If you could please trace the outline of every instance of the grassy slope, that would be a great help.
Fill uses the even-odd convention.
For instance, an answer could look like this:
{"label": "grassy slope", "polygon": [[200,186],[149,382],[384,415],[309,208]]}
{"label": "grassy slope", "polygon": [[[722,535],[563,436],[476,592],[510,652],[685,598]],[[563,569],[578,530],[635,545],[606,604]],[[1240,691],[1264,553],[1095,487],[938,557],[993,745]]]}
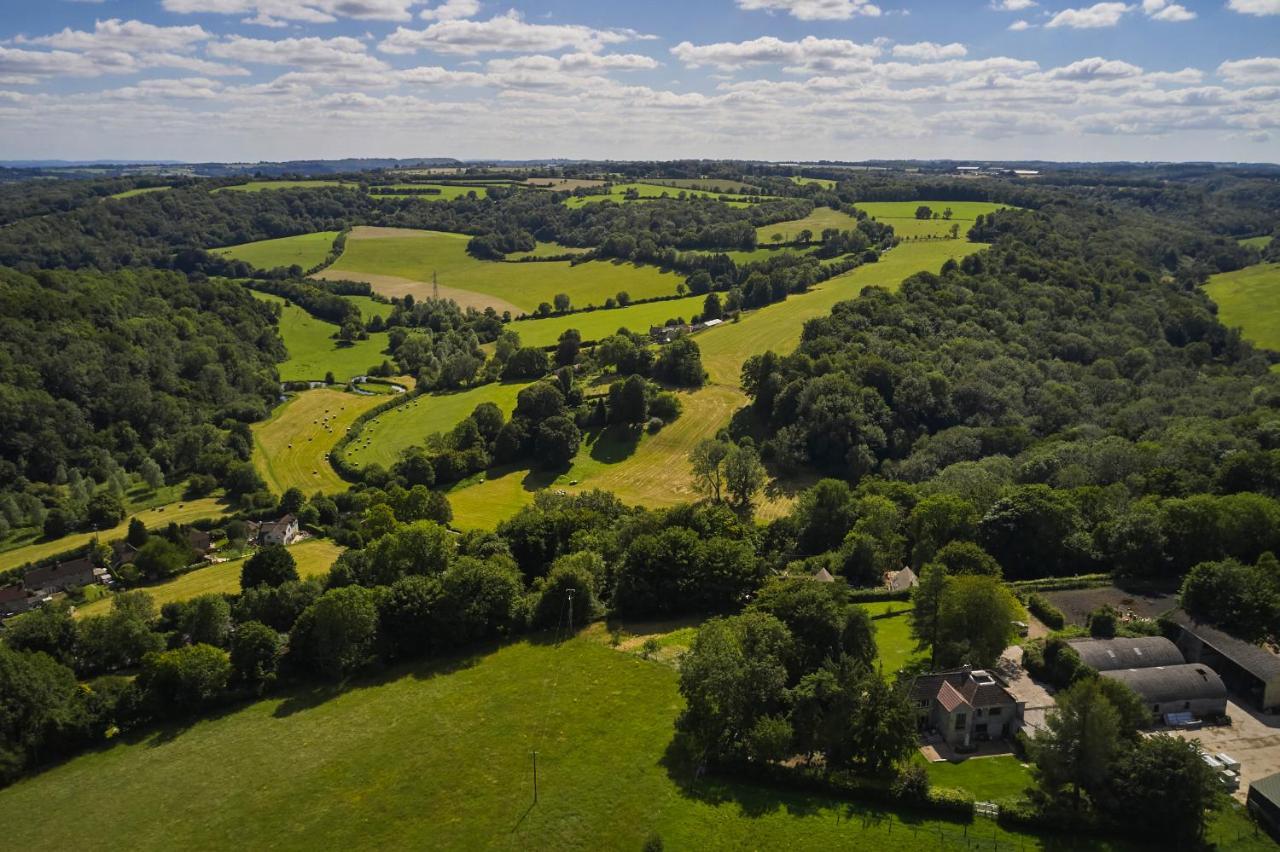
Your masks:
{"label": "grassy slope", "polygon": [[652,267],[597,261],[572,266],[569,262],[511,263],[479,261],[467,254],[468,235],[405,230],[403,236],[362,238],[360,229],[355,229],[347,240],[343,256],[325,272],[326,277],[361,280],[362,273],[391,276],[421,283],[416,296],[430,296],[433,271],[441,286],[490,295],[506,301],[529,313],[542,302],[551,302],[557,293],[568,293],[574,306],[600,305],[620,291],[627,291],[633,299],[672,294],[680,278]]}
{"label": "grassy slope", "polygon": [[833,189],[837,182],[831,179],[815,178],[800,176],[792,176],[791,181],[799,185],[814,184],[822,187],[825,189]]}
{"label": "grassy slope", "polygon": [[251,181],[246,183],[223,187],[213,190],[214,192],[231,191],[253,192],[266,190],[341,187],[354,187],[358,185],[348,182],[317,180],[281,180],[277,181]]}
{"label": "grassy slope", "polygon": [[758,243],[763,246],[772,244],[774,234],[783,234],[783,241],[793,241],[800,231],[807,229],[811,231],[814,239],[819,239],[824,228],[837,228],[845,231],[856,227],[857,219],[849,215],[827,207],[817,207],[807,216],[801,219],[781,222],[756,228]]}
{"label": "grassy slope", "polygon": [[[4,570],[88,545],[95,535],[103,542],[123,538],[127,532],[128,519],[111,529],[97,532],[77,533],[51,541],[34,543],[0,553],[0,570]],[[184,501],[135,512],[129,517],[137,517],[150,528],[162,527],[170,523],[189,523],[196,520],[218,517],[227,513],[227,507],[219,502],[219,498],[208,497],[195,500]]]}
{"label": "grassy slope", "polygon": [[[685,772],[674,776],[661,764],[680,705],[674,670],[580,638],[557,646],[522,642],[451,664],[400,669],[334,696],[318,690],[265,700],[212,718],[84,755],[0,792],[0,812],[23,817],[7,821],[6,843],[17,850],[226,848],[637,849],[656,831],[670,849],[833,848],[920,849],[940,827],[963,845],[960,826],[886,812],[862,805],[705,779],[689,789]],[[1040,849],[1036,838],[1008,834],[982,820],[980,835]],[[532,807],[530,752],[538,750],[539,803]],[[66,814],[94,812],[93,830]]]}
{"label": "grassy slope", "polygon": [[378,186],[385,186],[395,189],[440,189],[440,194],[423,194],[410,192],[400,193],[388,192],[371,194],[373,198],[390,197],[409,197],[429,201],[448,201],[467,196],[471,193],[482,199],[488,196],[485,187],[473,186],[463,186],[450,184],[409,183],[407,184],[387,184]]}
{"label": "grassy slope", "polygon": [[317,388],[299,394],[278,408],[268,420],[253,425],[254,446],[253,461],[260,474],[274,493],[282,493],[290,487],[299,487],[308,495],[317,492],[336,493],[348,487],[324,457],[360,414],[386,401],[385,397],[360,395],[329,388]]}
{"label": "grassy slope", "polygon": [[[685,407],[680,418],[657,434],[623,441],[606,434],[603,444],[587,443],[566,472],[501,471],[482,482],[467,482],[449,492],[456,525],[472,528],[490,527],[530,502],[535,491],[548,487],[570,490],[608,489],[629,504],[666,507],[696,497],[687,455],[696,443],[715,434],[747,400],[739,387],[741,364],[750,356],[770,349],[785,354],[797,346],[805,321],[828,314],[835,303],[857,297],[864,286],[877,285],[895,289],[903,279],[920,270],[937,271],[946,260],[975,252],[980,246],[962,241],[907,243],[888,252],[879,263],[866,265],[832,279],[805,293],[746,315],[740,322],[727,324],[695,335],[712,384],[700,391],[680,393]],[[786,510],[790,498],[779,494],[759,510],[764,518]]]}
{"label": "grassy slope", "polygon": [[509,416],[515,405],[517,395],[526,382],[488,384],[455,393],[424,395],[384,413],[364,426],[358,439],[348,446],[345,456],[351,463],[361,467],[375,462],[389,467],[406,447],[423,444],[426,437],[436,432],[446,432],[473,411],[476,406],[484,402],[493,402],[503,410],[504,416]]}
{"label": "grassy slope", "polygon": [[122,199],[155,192],[165,191],[173,188],[168,186],[137,188],[110,195],[108,199]]}
{"label": "grassy slope", "polygon": [[375,316],[381,316],[384,320],[392,313],[393,305],[387,302],[375,301],[372,297],[360,296],[345,296],[343,297],[359,307],[363,318],[367,320]]}
{"label": "grassy slope", "polygon": [[323,262],[332,248],[338,232],[334,231],[325,231],[289,237],[259,241],[217,249],[213,253],[246,262],[260,269],[270,269],[295,265],[307,270]]}
{"label": "grassy slope", "polygon": [[732,206],[747,206],[754,203],[729,192],[715,193],[696,189],[641,183],[619,183],[613,185],[608,195],[597,195],[568,197],[565,203],[572,208],[582,207],[587,204],[607,200],[621,203],[627,200],[625,196],[628,190],[636,190],[640,199],[658,198],[664,196],[677,199],[682,192],[687,197],[719,198],[724,195]]}
{"label": "grassy slope", "polygon": [[[240,575],[245,559],[235,559],[194,570],[157,585],[143,587],[154,599],[158,607],[170,602],[187,600],[205,594],[238,594],[240,590]],[[344,549],[326,539],[309,539],[289,547],[289,551],[294,557],[300,577],[316,576],[327,572]],[[79,608],[75,614],[79,617],[103,614],[110,610],[111,600],[109,596]]]}
{"label": "grassy slope", "polygon": [[1231,272],[1212,275],[1205,287],[1206,292],[1218,306],[1220,320],[1229,327],[1241,327],[1246,338],[1258,345],[1270,349],[1280,350],[1280,263],[1260,264]]}
{"label": "grassy slope", "polygon": [[581,254],[590,250],[585,248],[565,246],[555,242],[543,242],[539,241],[533,250],[524,252],[514,252],[504,255],[505,259],[509,261],[519,261],[523,258],[532,257],[547,257],[560,256],[566,254]]}
{"label": "grassy slope", "polygon": [[388,346],[388,336],[386,332],[371,333],[367,340],[357,341],[348,346],[343,346],[331,336],[339,329],[336,325],[317,319],[296,305],[284,306],[284,298],[254,291],[255,296],[266,301],[273,301],[283,306],[279,329],[289,357],[277,367],[282,381],[322,381],[328,371],[333,371],[336,381],[343,382],[355,376],[364,374],[387,358],[384,353]]}
{"label": "grassy slope", "polygon": [[695,296],[685,298],[646,303],[617,309],[599,310],[540,319],[519,321],[509,324],[506,329],[519,333],[522,345],[543,347],[555,344],[561,333],[568,329],[578,329],[584,341],[600,340],[615,333],[621,328],[646,334],[650,326],[663,324],[669,318],[683,317],[687,322],[692,316],[701,312],[706,296]]}
{"label": "grassy slope", "polygon": [[[908,202],[871,202],[859,203],[855,206],[873,218],[893,226],[897,235],[901,237],[940,237],[948,235],[953,224],[959,224],[959,234],[962,239],[978,215],[984,215],[1007,206],[982,202],[952,201],[912,201]],[[915,211],[920,206],[927,206],[940,215],[949,207],[953,214],[950,220],[940,219],[920,220],[915,218]]]}
{"label": "grassy slope", "polygon": [[1253,247],[1263,251],[1273,240],[1273,236],[1268,235],[1239,239],[1238,241],[1241,245]]}

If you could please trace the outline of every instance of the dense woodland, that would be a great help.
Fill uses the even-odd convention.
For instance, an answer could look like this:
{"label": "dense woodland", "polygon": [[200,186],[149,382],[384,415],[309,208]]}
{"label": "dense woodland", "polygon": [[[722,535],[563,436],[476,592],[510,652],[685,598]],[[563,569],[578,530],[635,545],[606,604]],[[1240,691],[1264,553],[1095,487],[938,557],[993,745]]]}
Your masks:
{"label": "dense woodland", "polygon": [[[835,189],[798,185],[771,170],[673,166],[665,175],[741,179],[784,199],[740,209],[707,198],[566,207],[554,194],[501,188],[449,202],[383,198],[341,188],[240,193],[189,186],[101,204],[72,203],[89,190],[54,192],[24,209],[4,188],[0,262],[23,271],[0,271],[0,480],[3,523],[68,529],[123,518],[123,506],[100,497],[120,475],[221,484],[246,513],[289,512],[349,548],[325,577],[300,581],[289,556],[264,549],[236,593],[155,609],[143,591],[116,596],[111,613],[78,620],[56,606],[11,621],[0,656],[0,780],[124,730],[261,694],[275,683],[344,677],[392,661],[446,653],[472,641],[558,626],[568,588],[578,590],[574,618],[708,616],[682,669],[677,752],[702,767],[758,773],[795,754],[878,784],[897,802],[954,808],[902,764],[915,739],[900,682],[872,668],[874,627],[852,598],[906,563],[921,572],[913,630],[935,665],[991,664],[1008,643],[1019,604],[1002,580],[1101,572],[1185,589],[1187,608],[1260,639],[1280,627],[1274,553],[1280,552],[1280,380],[1269,370],[1276,358],[1222,325],[1200,287],[1209,275],[1260,260],[1234,237],[1271,232],[1280,206],[1280,183],[1263,176],[1210,172],[1159,180],[1144,172],[1028,183],[845,173]],[[567,333],[551,351],[525,346],[502,318],[437,300],[399,300],[387,319],[365,323],[340,303],[343,286],[300,281],[294,269],[257,276],[253,286],[284,296],[351,335],[390,331],[389,369],[415,375],[424,389],[454,389],[486,381],[529,379],[510,418],[483,404],[447,434],[428,437],[391,467],[347,471],[353,487],[336,497],[269,494],[251,466],[248,424],[265,417],[277,392],[278,312],[235,281],[253,271],[206,253],[219,245],[367,224],[466,232],[480,257],[550,241],[680,270],[709,317],[767,306],[894,246],[893,230],[864,218],[853,230],[822,235],[840,257],[784,255],[740,266],[718,251],[755,248],[755,228],[864,200],[992,200],[1024,207],[979,218],[968,237],[992,247],[910,280],[896,293],[873,289],[808,323],[797,351],[753,356],[741,377],[752,402],[690,459],[706,500],[662,511],[624,505],[609,493],[542,494],[493,532],[453,535],[443,487],[501,462],[561,469],[591,429],[657,430],[681,415],[671,387],[698,387],[705,378],[696,341],[686,338],[656,350],[635,334],[588,341]],[[1033,751],[1038,787],[1021,818],[1115,829],[1126,813],[1143,812],[1145,831],[1198,838],[1212,786],[1193,752],[1159,738],[1139,741],[1131,697],[1084,678],[1060,701],[1062,723]],[[1072,718],[1100,706],[1109,746],[1084,776],[1070,762]],[[752,512],[768,474],[813,480],[788,515],[763,523]],[[1151,780],[1169,771],[1189,779],[1181,800],[1163,805]],[[573,368],[614,372],[612,384],[589,388]],[[630,164],[621,173],[652,178],[653,164]],[[820,568],[847,583],[809,583]]]}

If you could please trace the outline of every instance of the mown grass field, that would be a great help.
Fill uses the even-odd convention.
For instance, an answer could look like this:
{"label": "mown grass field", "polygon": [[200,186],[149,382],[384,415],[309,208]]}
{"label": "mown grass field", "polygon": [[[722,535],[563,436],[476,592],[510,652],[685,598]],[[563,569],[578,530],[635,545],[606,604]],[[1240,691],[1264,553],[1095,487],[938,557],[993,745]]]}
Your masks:
{"label": "mown grass field", "polygon": [[[462,659],[396,668],[337,692],[322,688],[295,691],[80,756],[0,791],[0,813],[23,815],[6,827],[6,845],[23,850],[317,849],[386,849],[637,850],[654,834],[670,849],[849,849],[914,850],[937,847],[939,831],[949,846],[967,847],[963,825],[814,795],[754,787],[713,777],[699,779],[664,758],[681,704],[674,670],[583,638],[556,645],[526,640]],[[1030,850],[1046,848],[1036,836],[1011,834],[982,819],[969,834]],[[1050,848],[1116,849],[1111,845],[1058,837]],[[539,801],[533,804],[531,751],[538,750]],[[94,813],[92,830],[67,814]]]}
{"label": "mown grass field", "polygon": [[122,199],[155,192],[166,191],[173,187],[168,186],[137,188],[106,196],[110,199]]}
{"label": "mown grass field", "polygon": [[796,239],[801,230],[810,230],[814,240],[820,240],[823,229],[834,228],[847,231],[857,226],[857,218],[828,207],[817,207],[807,216],[801,219],[781,222],[757,228],[757,238],[759,246],[767,246],[775,243],[774,236],[780,234],[783,242],[790,242]]}
{"label": "mown grass field", "polygon": [[1237,241],[1242,245],[1253,247],[1261,250],[1270,245],[1274,237],[1269,234],[1264,236],[1260,236],[1241,239]]}
{"label": "mown grass field", "polygon": [[[206,594],[238,594],[240,590],[240,576],[245,558],[228,561],[193,570],[165,582],[141,588],[153,597],[157,607],[172,602],[183,601]],[[309,539],[290,546],[288,550],[295,560],[299,576],[304,578],[326,573],[344,549],[327,539]],[[110,611],[111,597],[107,596],[78,608],[76,612],[77,617],[105,614]]]}
{"label": "mown grass field", "polygon": [[933,785],[964,790],[974,796],[977,801],[989,801],[1020,796],[1032,782],[1030,769],[1013,756],[970,758],[956,763],[926,761],[922,755],[917,755],[917,763],[924,767]]}
{"label": "mown grass field", "polygon": [[533,250],[524,252],[513,252],[505,255],[505,261],[520,261],[524,258],[537,257],[553,257],[568,254],[584,254],[590,249],[566,246],[553,242],[543,242],[539,241]]}
{"label": "mown grass field", "polygon": [[816,178],[801,176],[791,176],[792,182],[801,185],[814,184],[822,187],[825,189],[833,189],[836,185],[836,181],[830,179]]}
{"label": "mown grass field", "polygon": [[370,333],[367,340],[344,344],[333,337],[339,326],[315,318],[296,305],[284,305],[284,298],[254,291],[255,297],[281,305],[282,309],[279,332],[287,350],[288,359],[277,366],[281,381],[322,381],[328,372],[332,372],[336,381],[344,382],[355,376],[366,374],[370,368],[380,365],[388,356],[384,354],[389,344],[388,334],[384,332]]}
{"label": "mown grass field", "polygon": [[267,190],[288,189],[330,188],[338,187],[351,188],[358,187],[356,183],[327,180],[279,180],[277,181],[250,181],[245,183],[222,187],[213,190],[213,192],[231,191],[246,192],[254,192]]}
{"label": "mown grass field", "polygon": [[647,266],[601,261],[572,265],[568,262],[510,263],[477,260],[466,253],[469,235],[401,229],[355,228],[348,237],[343,257],[319,275],[326,278],[370,281],[375,290],[389,296],[402,296],[411,293],[419,299],[432,295],[432,275],[436,276],[442,297],[456,298],[460,304],[482,307],[487,304],[518,313],[531,313],[543,302],[551,303],[558,292],[568,294],[574,306],[603,305],[606,299],[624,290],[634,299],[673,294],[682,277]]}
{"label": "mown grass field", "polygon": [[1217,305],[1219,318],[1227,327],[1242,327],[1245,338],[1259,346],[1280,351],[1280,262],[1252,266],[1231,272],[1212,275],[1204,290]]}
{"label": "mown grass field", "polygon": [[873,616],[873,623],[876,629],[877,661],[887,676],[896,673],[910,663],[926,657],[927,653],[916,650],[916,641],[911,637],[909,613],[912,605],[908,602],[890,602],[860,605]]}
{"label": "mown grass field", "polygon": [[428,436],[437,432],[447,432],[482,403],[491,402],[499,406],[506,417],[514,410],[517,394],[528,384],[524,382],[504,382],[487,384],[458,392],[423,395],[381,414],[364,425],[359,435],[345,450],[345,458],[358,468],[376,462],[388,467],[396,461],[405,448],[422,445]]}
{"label": "mown grass field", "polygon": [[[477,198],[484,199],[487,195],[486,188],[482,186],[468,186],[452,184],[411,183],[397,184],[378,185],[384,192],[370,193],[371,197],[415,198],[427,201],[448,201],[467,196],[473,192]],[[424,194],[413,190],[438,189],[440,193]],[[396,192],[396,190],[410,190],[407,192]]]}
{"label": "mown grass field", "polygon": [[615,333],[621,328],[645,334],[651,326],[663,324],[668,318],[682,318],[687,322],[693,315],[701,313],[706,296],[694,296],[685,298],[646,303],[617,309],[599,310],[510,323],[504,328],[519,334],[523,346],[548,346],[556,343],[561,333],[569,329],[578,329],[584,341],[600,340]]}
{"label": "mown grass field", "polygon": [[[919,271],[937,271],[947,259],[963,257],[984,247],[960,240],[906,243],[885,254],[879,263],[864,265],[787,300],[747,314],[741,320],[695,334],[711,384],[698,391],[680,393],[684,408],[680,418],[656,434],[623,441],[612,434],[585,444],[566,471],[505,470],[491,473],[484,481],[465,481],[449,491],[456,526],[487,529],[531,502],[535,492],[547,487],[572,491],[604,488],[631,505],[668,506],[698,497],[687,455],[695,445],[727,425],[734,412],[748,402],[739,385],[742,364],[752,355],[769,350],[787,354],[797,346],[805,321],[828,314],[835,303],[857,297],[868,284],[895,290],[902,280]],[[756,514],[767,519],[787,511],[793,500],[792,488],[768,492]]]}
{"label": "mown grass field", "polygon": [[269,419],[251,426],[254,438],[253,463],[274,494],[280,494],[292,487],[299,487],[307,496],[317,492],[334,493],[346,490],[349,486],[331,466],[325,456],[360,414],[386,401],[382,395],[365,396],[330,388],[318,388],[299,393],[276,409]]}
{"label": "mown grass field", "polygon": [[761,193],[760,187],[754,185],[730,179],[690,178],[657,178],[638,181],[638,183],[679,189],[696,190],[717,194],[734,194],[755,195]]}
{"label": "mown grass field", "polygon": [[[926,201],[904,202],[866,202],[855,204],[856,208],[867,213],[872,218],[893,226],[896,234],[901,237],[941,237],[949,235],[952,225],[959,225],[958,233],[961,240],[979,215],[985,215],[1008,206],[983,202],[953,201]],[[915,219],[915,210],[921,206],[926,206],[941,216],[946,209],[952,209],[951,220],[941,218],[925,220]]]}
{"label": "mown grass field", "polygon": [[[129,518],[122,523],[110,529],[93,532],[77,533],[50,541],[40,541],[0,552],[0,571],[37,561],[85,546],[96,536],[104,543],[126,536]],[[185,523],[208,518],[215,518],[227,514],[228,508],[219,497],[210,497],[182,501],[133,512],[129,517],[136,517],[150,529],[166,526],[170,523]]]}
{"label": "mown grass field", "polygon": [[385,319],[390,315],[394,306],[388,302],[376,301],[373,297],[361,296],[344,296],[342,297],[359,307],[363,319],[368,320],[375,316],[379,316]]}
{"label": "mown grass field", "polygon": [[323,262],[331,250],[339,231],[325,231],[282,238],[259,241],[216,249],[212,253],[248,263],[260,269],[270,269],[295,265],[307,270]]}
{"label": "mown grass field", "polygon": [[683,193],[685,197],[716,198],[725,197],[726,202],[734,206],[747,206],[756,202],[747,197],[764,199],[768,196],[741,196],[732,192],[714,192],[677,186],[637,182],[613,184],[609,194],[568,197],[564,203],[571,208],[583,207],[587,204],[607,200],[619,203],[627,202],[627,191],[634,190],[640,200],[664,197],[677,198]]}

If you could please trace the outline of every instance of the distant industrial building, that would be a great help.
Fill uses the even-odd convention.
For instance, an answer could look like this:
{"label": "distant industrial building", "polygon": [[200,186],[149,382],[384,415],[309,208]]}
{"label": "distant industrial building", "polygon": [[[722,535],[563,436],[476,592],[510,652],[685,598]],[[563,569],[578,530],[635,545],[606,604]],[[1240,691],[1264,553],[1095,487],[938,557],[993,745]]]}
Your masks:
{"label": "distant industrial building", "polygon": [[1231,636],[1215,628],[1196,622],[1183,611],[1174,611],[1167,620],[1178,629],[1177,645],[1188,661],[1204,664],[1215,670],[1232,690],[1258,709],[1269,712],[1280,707],[1280,657],[1264,648]]}

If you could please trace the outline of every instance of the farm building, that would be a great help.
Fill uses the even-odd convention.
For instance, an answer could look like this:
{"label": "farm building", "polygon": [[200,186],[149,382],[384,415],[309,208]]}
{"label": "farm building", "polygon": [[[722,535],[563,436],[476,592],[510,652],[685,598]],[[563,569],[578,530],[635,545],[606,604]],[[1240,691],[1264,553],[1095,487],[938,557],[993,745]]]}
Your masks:
{"label": "farm building", "polygon": [[1231,689],[1260,710],[1269,711],[1280,707],[1280,657],[1261,647],[1231,636],[1215,628],[1195,622],[1186,613],[1178,610],[1168,619],[1179,631],[1177,643],[1187,660],[1211,666]]}
{"label": "farm building", "polygon": [[1078,653],[1084,663],[1099,672],[1123,669],[1133,669],[1183,665],[1186,661],[1174,642],[1164,637],[1138,637],[1132,638],[1098,639],[1081,639],[1068,641],[1069,646]]}
{"label": "farm building", "polygon": [[919,584],[918,577],[909,566],[897,571],[886,572],[884,576],[884,580],[887,590],[892,592],[907,591]]}
{"label": "farm building", "polygon": [[1254,781],[1250,784],[1246,802],[1249,811],[1274,839],[1280,841],[1280,772]]}
{"label": "farm building", "polygon": [[1124,683],[1142,698],[1156,717],[1189,713],[1198,718],[1226,715],[1227,690],[1222,680],[1212,669],[1202,664],[1182,664],[1176,665],[1102,671],[1102,675]]}
{"label": "farm building", "polygon": [[38,599],[36,595],[21,585],[14,585],[0,588],[0,617],[21,613],[30,609]]}
{"label": "farm building", "polygon": [[50,594],[76,586],[86,586],[98,582],[103,575],[88,558],[81,557],[70,561],[53,564],[33,569],[24,575],[24,583],[27,588],[38,593]]}
{"label": "farm building", "polygon": [[1018,701],[1002,682],[989,672],[966,667],[962,669],[918,676],[911,685],[909,698],[917,714],[918,727],[922,730],[936,730],[950,746],[968,747],[978,741],[1010,737],[1020,727],[1024,704]]}

